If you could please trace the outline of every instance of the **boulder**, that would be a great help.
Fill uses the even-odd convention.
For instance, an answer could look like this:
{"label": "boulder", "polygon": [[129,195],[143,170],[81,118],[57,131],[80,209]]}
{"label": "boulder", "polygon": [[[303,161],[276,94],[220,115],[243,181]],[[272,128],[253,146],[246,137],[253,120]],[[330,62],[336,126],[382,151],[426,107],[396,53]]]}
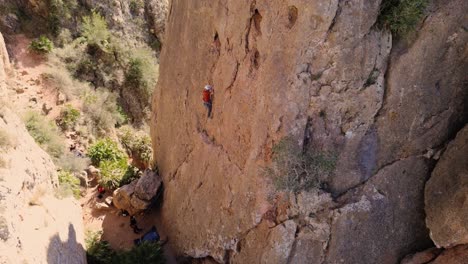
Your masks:
{"label": "boulder", "polygon": [[468,244],[468,162],[468,124],[457,134],[455,139],[448,145],[447,149],[433,171],[430,179],[427,183],[425,189],[425,199],[426,223],[431,232],[431,237],[437,247],[450,247],[461,244]]}
{"label": "boulder", "polygon": [[91,165],[90,165],[87,170],[89,176],[89,180],[91,181],[95,179],[98,179],[100,176],[100,170],[95,167]]}
{"label": "boulder", "polygon": [[127,185],[122,186],[122,187],[115,190],[113,194],[113,202],[115,207],[119,209],[126,210],[131,214],[132,214],[133,208],[131,204],[131,197],[135,190],[136,183],[135,181]]}
{"label": "boulder", "polygon": [[140,198],[144,200],[150,201],[156,194],[160,187],[162,183],[162,178],[155,172],[150,170],[146,170],[143,175],[138,181],[136,185],[135,192],[136,195]]}
{"label": "boulder", "polygon": [[67,99],[66,95],[62,93],[58,93],[57,97],[57,101],[56,103],[57,105],[61,105],[65,103],[67,100]]}
{"label": "boulder", "polygon": [[126,210],[132,215],[136,214],[148,208],[151,204],[152,199],[155,197],[162,184],[162,180],[160,176],[156,173],[152,171],[147,170],[142,177],[137,180],[114,191],[114,195],[113,202],[115,206],[119,209]]}

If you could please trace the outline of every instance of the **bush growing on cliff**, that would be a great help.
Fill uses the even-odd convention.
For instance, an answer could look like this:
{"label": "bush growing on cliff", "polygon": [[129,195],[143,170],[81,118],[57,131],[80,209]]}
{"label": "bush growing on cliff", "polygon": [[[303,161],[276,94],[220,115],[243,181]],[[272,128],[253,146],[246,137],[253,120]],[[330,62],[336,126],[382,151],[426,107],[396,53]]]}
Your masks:
{"label": "bush growing on cliff", "polygon": [[59,35],[63,23],[68,20],[72,19],[72,13],[78,5],[77,0],[46,0],[47,5],[48,13],[47,19],[48,27],[51,33],[55,36]]}
{"label": "bush growing on cliff", "polygon": [[43,116],[36,112],[31,112],[26,113],[24,117],[24,121],[27,129],[30,134],[40,146],[46,150],[49,154],[55,158],[60,158],[63,154],[65,150],[65,141],[63,137],[60,133],[56,125],[48,120]]}
{"label": "bush growing on cliff", "polygon": [[60,115],[58,119],[58,125],[64,130],[74,128],[77,123],[77,122],[80,117],[80,111],[69,104],[67,104],[61,111]]}
{"label": "bush growing on cliff", "polygon": [[71,172],[62,170],[58,174],[58,178],[60,186],[61,191],[60,189],[61,196],[65,196],[69,193],[70,193],[77,199],[81,198],[80,184],[80,180],[75,176]]}
{"label": "bush growing on cliff", "polygon": [[128,154],[132,157],[135,165],[141,169],[145,169],[149,167],[151,162],[153,150],[152,152],[151,138],[143,131],[136,131],[129,126],[124,126],[119,130],[118,134],[120,141],[126,150]]}
{"label": "bush growing on cliff", "polygon": [[42,54],[45,54],[51,52],[53,48],[53,44],[51,40],[45,36],[40,36],[39,38],[32,41],[29,47],[32,51]]}
{"label": "bush growing on cliff", "polygon": [[265,173],[272,178],[277,189],[297,193],[303,190],[308,190],[319,187],[319,176],[323,176],[331,174],[335,170],[336,159],[333,155],[324,153],[306,153],[301,147],[292,137],[286,137],[279,141],[272,149],[272,163],[270,167],[265,168]]}
{"label": "bush growing on cliff", "polygon": [[104,136],[109,133],[118,125],[122,124],[126,119],[120,114],[118,110],[118,106],[116,100],[117,95],[109,92],[97,90],[98,91],[87,91],[83,97],[84,103],[83,111],[85,112],[86,122],[92,134],[98,137],[100,136]]}
{"label": "bush growing on cliff", "polygon": [[137,179],[138,174],[138,170],[133,167],[128,165],[127,159],[121,159],[123,160],[113,161],[109,160],[101,162],[100,166],[101,176],[99,180],[99,184],[106,188],[106,189],[113,190],[126,184],[128,184],[135,179]]}
{"label": "bush growing on cliff", "polygon": [[424,14],[424,11],[428,3],[428,0],[384,0],[381,5],[381,9],[379,19],[380,23],[384,26],[390,29],[392,33],[398,36],[403,36],[407,34],[412,31],[421,19]]}
{"label": "bush growing on cliff", "polygon": [[109,46],[109,42],[111,34],[107,26],[107,22],[106,22],[105,18],[95,11],[93,11],[91,15],[83,17],[83,22],[81,27],[81,31],[82,35],[86,40],[88,44],[92,46],[96,46],[102,50],[107,51]]}
{"label": "bush growing on cliff", "polygon": [[92,164],[96,166],[101,166],[101,162],[106,161],[119,161],[124,160],[126,163],[126,158],[125,154],[119,147],[117,143],[108,138],[99,140],[89,147],[88,152],[88,156],[91,160]]}

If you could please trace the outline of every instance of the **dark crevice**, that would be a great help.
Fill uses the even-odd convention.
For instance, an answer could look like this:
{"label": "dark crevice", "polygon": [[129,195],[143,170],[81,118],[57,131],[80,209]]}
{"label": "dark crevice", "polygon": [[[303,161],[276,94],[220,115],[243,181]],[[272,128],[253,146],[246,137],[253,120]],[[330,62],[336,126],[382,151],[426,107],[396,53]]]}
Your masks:
{"label": "dark crevice", "polygon": [[328,38],[328,37],[332,32],[334,28],[335,24],[336,26],[337,19],[341,13],[342,12],[341,1],[342,0],[339,0],[338,4],[337,9],[330,25],[328,29],[327,30],[325,41],[326,42]]}
{"label": "dark crevice", "polygon": [[297,7],[293,6],[289,6],[288,9],[288,22],[289,22],[287,27],[290,29],[295,25],[298,17],[298,11]]}
{"label": "dark crevice", "polygon": [[258,10],[259,9],[255,9],[254,14],[252,18],[254,23],[255,28],[258,34],[261,35],[261,25],[262,17]]}

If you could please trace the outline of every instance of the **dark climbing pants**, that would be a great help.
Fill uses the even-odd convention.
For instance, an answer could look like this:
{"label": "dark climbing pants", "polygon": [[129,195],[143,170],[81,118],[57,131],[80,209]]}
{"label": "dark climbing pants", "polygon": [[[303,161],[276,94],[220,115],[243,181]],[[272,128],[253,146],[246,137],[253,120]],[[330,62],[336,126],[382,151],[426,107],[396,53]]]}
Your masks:
{"label": "dark climbing pants", "polygon": [[212,103],[210,102],[204,102],[204,106],[207,108],[208,114],[208,118],[210,118],[212,109]]}

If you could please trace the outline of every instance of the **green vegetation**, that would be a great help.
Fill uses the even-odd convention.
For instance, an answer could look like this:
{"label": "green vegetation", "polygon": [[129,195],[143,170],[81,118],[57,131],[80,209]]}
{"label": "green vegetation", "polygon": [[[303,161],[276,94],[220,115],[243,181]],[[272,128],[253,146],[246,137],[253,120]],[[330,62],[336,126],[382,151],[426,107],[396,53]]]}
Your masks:
{"label": "green vegetation", "polygon": [[59,158],[64,154],[65,146],[64,139],[60,133],[56,125],[48,120],[43,116],[36,112],[30,111],[24,116],[24,120],[26,127],[30,134],[40,146],[46,150],[49,154],[55,158]]}
{"label": "green vegetation", "polygon": [[113,263],[113,258],[114,260],[116,254],[107,241],[101,241],[102,232],[92,232],[88,231],[85,239],[87,260],[88,264],[107,264]]}
{"label": "green vegetation", "polygon": [[138,164],[141,169],[145,169],[149,167],[152,157],[153,152],[152,150],[151,139],[145,132],[139,131],[141,132],[136,131],[129,126],[125,126],[120,129],[118,134],[121,142],[124,147],[129,155],[133,158],[136,163],[142,163]]}
{"label": "green vegetation", "polygon": [[126,162],[126,157],[124,152],[119,148],[117,143],[108,138],[103,139],[99,140],[89,147],[88,152],[88,156],[91,160],[92,164],[97,166],[101,166],[101,162],[106,161],[113,161],[117,162],[122,160]]}
{"label": "green vegetation", "polygon": [[101,241],[102,232],[88,232],[86,237],[87,259],[88,264],[132,264],[136,263],[159,264],[165,263],[165,259],[163,253],[160,243],[149,242],[145,242],[137,246],[134,246],[131,250],[127,251],[117,252],[111,249],[110,244],[106,241]]}
{"label": "green vegetation", "polygon": [[334,171],[336,163],[336,157],[333,155],[322,153],[321,154],[304,152],[302,148],[296,143],[292,137],[285,137],[273,147],[272,162],[271,166],[265,168],[265,173],[272,178],[277,189],[297,193],[303,190],[308,190],[319,187],[319,176],[326,176],[330,174]]}
{"label": "green vegetation", "polygon": [[81,197],[80,185],[80,181],[76,176],[75,178],[74,174],[68,171],[63,170],[59,172],[58,176],[60,187],[65,191],[61,191],[65,193],[69,190],[77,200]]}
{"label": "green vegetation", "polygon": [[101,176],[98,183],[109,190],[115,189],[131,182],[139,177],[138,169],[132,166],[128,165],[128,161],[127,157],[123,151],[119,149],[118,144],[110,139],[107,138],[99,140],[88,149],[88,155],[95,166],[98,165],[101,171]]}
{"label": "green vegetation", "polygon": [[117,95],[106,91],[97,90],[88,92],[84,95],[84,106],[83,110],[86,115],[86,122],[92,134],[99,137],[104,136],[113,130],[116,126],[121,125],[125,121],[125,117],[118,111],[117,99]]}
{"label": "green vegetation", "polygon": [[53,48],[53,44],[51,40],[45,36],[41,35],[39,38],[32,41],[29,47],[32,51],[42,54],[50,53],[51,52]]}
{"label": "green vegetation", "polygon": [[76,9],[78,5],[77,0],[49,0],[45,2],[47,3],[48,15],[47,20],[48,28],[53,35],[56,36],[60,33],[60,31],[63,26],[64,21],[72,19],[72,12]]}
{"label": "green vegetation", "polygon": [[379,19],[380,23],[391,30],[394,35],[398,36],[405,36],[414,29],[424,15],[424,11],[428,3],[428,0],[383,0],[381,6],[381,11]]}
{"label": "green vegetation", "polygon": [[64,130],[66,130],[74,128],[77,122],[80,117],[80,111],[69,104],[67,104],[61,111],[60,115],[58,119],[58,125]]}
{"label": "green vegetation", "polygon": [[93,11],[91,15],[83,17],[83,22],[81,30],[82,35],[90,46],[96,46],[104,51],[108,51],[111,34],[107,26],[107,22],[106,22],[105,18],[95,11]]}
{"label": "green vegetation", "polygon": [[98,183],[107,189],[113,190],[128,183],[129,183],[128,179],[135,179],[135,173],[133,167],[129,166],[127,159],[125,159],[115,161],[113,160],[108,160],[101,162],[100,167],[101,172],[101,176]]}
{"label": "green vegetation", "polygon": [[137,15],[140,9],[144,8],[144,2],[141,0],[131,0],[129,4],[129,7],[130,11],[133,15]]}

